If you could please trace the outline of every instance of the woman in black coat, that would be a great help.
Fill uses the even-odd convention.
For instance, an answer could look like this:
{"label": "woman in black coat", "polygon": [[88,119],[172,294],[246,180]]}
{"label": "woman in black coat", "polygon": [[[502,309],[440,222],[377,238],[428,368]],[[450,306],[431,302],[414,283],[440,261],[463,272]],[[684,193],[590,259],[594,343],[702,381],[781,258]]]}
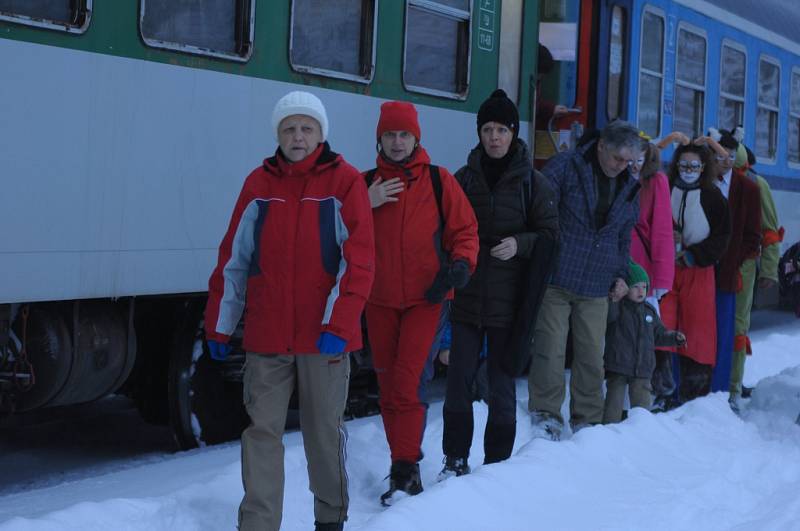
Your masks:
{"label": "woman in black coat", "polygon": [[488,344],[489,416],[484,435],[484,464],[506,460],[512,452],[516,428],[516,398],[514,377],[503,370],[504,357],[516,355],[509,350],[515,319],[524,297],[525,274],[539,238],[557,239],[558,231],[557,213],[549,183],[532,167],[530,154],[525,143],[517,137],[519,125],[518,110],[502,90],[496,90],[481,106],[477,116],[477,128],[480,142],[469,155],[467,164],[456,173],[456,178],[466,194],[477,216],[480,247],[477,269],[466,286],[456,292],[452,305],[452,345],[448,370],[444,417],[443,448],[446,462],[439,479],[469,473],[468,459],[473,433],[473,420],[471,387],[479,362],[479,356],[485,340]]}

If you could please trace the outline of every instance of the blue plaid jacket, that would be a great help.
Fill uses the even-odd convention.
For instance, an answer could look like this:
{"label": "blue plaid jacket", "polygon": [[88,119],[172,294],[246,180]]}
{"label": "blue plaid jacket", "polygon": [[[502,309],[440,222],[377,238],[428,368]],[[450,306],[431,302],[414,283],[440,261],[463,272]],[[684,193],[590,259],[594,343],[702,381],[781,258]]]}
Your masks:
{"label": "blue plaid jacket", "polygon": [[606,297],[615,278],[627,278],[631,232],[639,216],[639,183],[628,174],[624,185],[620,188],[608,214],[606,226],[596,228],[594,214],[597,201],[596,183],[591,164],[585,160],[584,154],[594,146],[594,141],[573,151],[559,153],[549,160],[541,172],[550,180],[559,210],[559,222],[561,233],[559,253],[551,284],[565,289],[579,296],[594,297]]}

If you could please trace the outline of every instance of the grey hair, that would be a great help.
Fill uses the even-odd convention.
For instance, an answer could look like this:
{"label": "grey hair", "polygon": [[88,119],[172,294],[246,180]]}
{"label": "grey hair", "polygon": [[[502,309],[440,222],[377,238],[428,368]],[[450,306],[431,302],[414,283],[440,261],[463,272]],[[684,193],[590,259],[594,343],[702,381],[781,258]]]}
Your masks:
{"label": "grey hair", "polygon": [[639,133],[639,129],[630,123],[622,120],[616,120],[607,124],[600,132],[600,137],[606,147],[612,150],[616,150],[624,148],[629,148],[639,150],[642,146],[642,139]]}

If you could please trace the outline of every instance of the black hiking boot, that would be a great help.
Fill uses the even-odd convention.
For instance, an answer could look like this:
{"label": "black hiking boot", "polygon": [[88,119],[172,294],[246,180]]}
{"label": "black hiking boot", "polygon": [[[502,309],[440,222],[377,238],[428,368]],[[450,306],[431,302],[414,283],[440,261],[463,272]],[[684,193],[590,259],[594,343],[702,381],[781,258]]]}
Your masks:
{"label": "black hiking boot", "polygon": [[470,469],[467,458],[454,458],[445,456],[443,470],[437,475],[437,483],[451,477],[455,477],[465,475],[470,473]]}
{"label": "black hiking boot", "polygon": [[418,463],[414,463],[403,461],[397,461],[392,463],[389,477],[390,481],[390,486],[388,491],[381,495],[380,499],[383,506],[390,506],[398,500],[404,497],[416,495],[423,491]]}
{"label": "black hiking boot", "polygon": [[315,531],[343,531],[343,522],[322,523],[315,521]]}

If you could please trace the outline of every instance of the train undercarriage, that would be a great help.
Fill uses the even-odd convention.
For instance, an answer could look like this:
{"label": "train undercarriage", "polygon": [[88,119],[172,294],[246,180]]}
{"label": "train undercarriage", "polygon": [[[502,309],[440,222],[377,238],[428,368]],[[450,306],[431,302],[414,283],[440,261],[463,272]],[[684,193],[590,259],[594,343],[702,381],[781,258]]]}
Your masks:
{"label": "train undercarriage", "polygon": [[[241,325],[232,339],[233,352],[225,362],[213,361],[208,354],[202,327],[205,295],[192,295],[9,304],[0,304],[0,416],[18,415],[40,410],[90,402],[116,392],[131,397],[146,422],[171,425],[178,449],[188,449],[236,439],[249,422],[242,400],[242,379],[245,355],[241,347]],[[351,385],[346,414],[352,418],[378,413],[377,386],[367,351],[351,352]],[[297,408],[294,397],[289,408]]]}

